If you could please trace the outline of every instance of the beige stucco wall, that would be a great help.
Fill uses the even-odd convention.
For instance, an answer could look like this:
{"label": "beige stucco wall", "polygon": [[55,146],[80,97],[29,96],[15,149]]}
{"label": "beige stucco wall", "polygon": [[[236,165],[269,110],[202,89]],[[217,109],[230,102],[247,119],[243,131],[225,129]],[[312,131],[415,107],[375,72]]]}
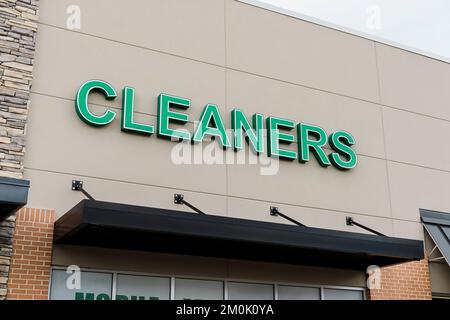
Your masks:
{"label": "beige stucco wall", "polygon": [[[419,208],[450,212],[450,146],[447,138],[450,132],[450,64],[231,0],[152,1],[66,0],[41,0],[35,69],[27,134],[27,151],[25,161],[25,178],[32,180],[28,206],[54,209],[61,215],[83,198],[82,194],[70,191],[71,179],[82,179],[87,190],[98,199],[140,205],[189,210],[173,204],[173,193],[180,191],[194,204],[207,213],[283,223],[287,221],[268,215],[269,205],[276,205],[285,213],[310,226],[358,232],[365,232],[345,225],[345,217],[350,215],[356,220],[388,235],[416,239],[423,239],[423,231],[419,221]],[[327,132],[340,129],[350,132],[355,136],[359,163],[355,169],[346,172],[320,167],[313,158],[308,164],[281,161],[278,175],[262,176],[257,165],[174,165],[170,159],[174,142],[120,132],[120,117],[106,128],[92,128],[80,121],[73,107],[75,93],[83,82],[93,78],[107,80],[119,91],[126,85],[136,88],[137,120],[156,125],[156,97],[163,92],[191,99],[190,118],[196,121],[207,102],[219,105],[228,128],[231,108],[239,107],[248,115],[258,112],[322,126]],[[81,30],[66,30],[66,7],[75,3],[81,7]],[[92,100],[98,113],[107,106],[120,111],[120,97],[111,103],[93,95]],[[59,250],[55,250],[54,264],[63,264],[70,260]]]}

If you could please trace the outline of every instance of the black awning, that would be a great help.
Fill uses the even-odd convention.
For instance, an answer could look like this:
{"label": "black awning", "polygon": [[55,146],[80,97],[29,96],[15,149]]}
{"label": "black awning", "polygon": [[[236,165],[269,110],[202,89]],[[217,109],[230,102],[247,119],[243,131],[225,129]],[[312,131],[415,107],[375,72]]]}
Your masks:
{"label": "black awning", "polygon": [[447,263],[450,267],[450,214],[420,209],[421,219],[426,230],[437,247],[442,254],[442,257]]}
{"label": "black awning", "polygon": [[83,200],[55,222],[55,243],[150,251],[224,258],[341,268],[363,270],[370,265],[384,266],[414,260],[423,259],[423,245],[422,241],[395,238],[321,229],[209,215],[201,215],[178,211],[87,200]]}
{"label": "black awning", "polygon": [[27,203],[29,186],[30,184],[28,180],[17,179],[4,177],[0,177],[0,220],[12,214],[22,207]]}

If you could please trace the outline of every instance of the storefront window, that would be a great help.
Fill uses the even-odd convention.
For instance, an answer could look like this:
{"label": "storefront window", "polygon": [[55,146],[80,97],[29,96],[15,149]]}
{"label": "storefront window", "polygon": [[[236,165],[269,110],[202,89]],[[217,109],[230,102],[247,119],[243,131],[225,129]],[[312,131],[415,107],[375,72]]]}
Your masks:
{"label": "storefront window", "polygon": [[274,286],[267,284],[242,283],[237,282],[228,282],[228,296],[229,300],[274,300]]}
{"label": "storefront window", "polygon": [[320,292],[320,288],[304,287],[292,286],[278,285],[278,299],[283,300],[320,300],[321,297]]}
{"label": "storefront window", "polygon": [[324,299],[327,300],[363,300],[363,292],[358,290],[337,289],[324,289]]}
{"label": "storefront window", "polygon": [[365,298],[363,289],[342,287],[337,288],[322,286],[303,286],[292,284],[259,283],[243,282],[221,279],[198,279],[180,278],[160,275],[142,275],[103,271],[86,271],[82,270],[77,273],[71,272],[61,269],[53,269],[52,274],[50,293],[50,299],[56,300],[174,300],[272,300],[276,299],[281,300],[361,300]]}
{"label": "storefront window", "polygon": [[166,300],[170,299],[170,278],[164,277],[153,277],[119,274],[118,273],[117,278],[116,300]]}
{"label": "storefront window", "polygon": [[176,278],[175,281],[175,300],[189,300],[193,299],[198,300],[223,300],[224,296],[223,281],[198,280],[190,279],[184,279]]}
{"label": "storefront window", "polygon": [[50,294],[50,299],[55,300],[110,300],[112,295],[112,290],[113,274],[111,273],[95,272],[89,272],[83,271],[77,274],[73,273],[68,273],[64,270],[52,270],[52,276]]}

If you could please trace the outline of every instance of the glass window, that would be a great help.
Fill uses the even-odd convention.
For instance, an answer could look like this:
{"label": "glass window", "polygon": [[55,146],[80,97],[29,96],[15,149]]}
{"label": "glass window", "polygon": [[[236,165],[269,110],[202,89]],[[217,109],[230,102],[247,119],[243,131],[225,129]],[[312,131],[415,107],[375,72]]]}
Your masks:
{"label": "glass window", "polygon": [[228,282],[228,299],[233,300],[274,300],[274,286],[269,284],[240,283],[236,282]]}
{"label": "glass window", "polygon": [[166,300],[170,299],[170,278],[160,277],[154,277],[130,275],[119,274],[117,275],[116,300]]}
{"label": "glass window", "polygon": [[[50,291],[50,300],[57,300],[170,300],[173,296],[175,300],[223,300],[225,296],[225,280],[216,280],[173,278],[166,276],[151,276],[115,273],[111,272],[93,271],[66,272],[66,270],[57,269],[52,271]],[[278,300],[320,300],[322,296],[321,288],[312,286],[284,285],[277,285],[270,283],[257,283],[229,281],[227,285],[227,299],[232,300],[274,300],[276,295]],[[344,288],[323,288],[323,300],[364,300],[364,290]],[[111,296],[114,291],[116,296]],[[175,292],[171,292],[173,286]]]}
{"label": "glass window", "polygon": [[290,286],[278,285],[278,299],[281,300],[320,300],[320,288]]}
{"label": "glass window", "polygon": [[189,300],[193,299],[198,300],[223,300],[224,296],[223,281],[203,280],[185,279],[175,278],[175,300]]}
{"label": "glass window", "polygon": [[363,300],[363,291],[359,290],[337,289],[324,289],[324,299],[327,300]]}
{"label": "glass window", "polygon": [[[110,300],[112,293],[112,282],[113,276],[111,273],[91,272],[82,271],[78,274],[68,273],[64,270],[53,270],[52,274],[50,296],[50,300]],[[76,279],[79,275],[79,281]]]}

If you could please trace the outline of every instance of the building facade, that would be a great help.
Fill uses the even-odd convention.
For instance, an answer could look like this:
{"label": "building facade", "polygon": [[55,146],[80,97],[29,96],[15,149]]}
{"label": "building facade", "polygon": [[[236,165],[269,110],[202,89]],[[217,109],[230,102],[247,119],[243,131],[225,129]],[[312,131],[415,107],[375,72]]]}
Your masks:
{"label": "building facade", "polygon": [[[450,269],[448,264],[450,192],[450,67],[448,63],[235,0],[144,1],[32,0],[1,0],[0,7],[0,193],[2,209],[0,228],[0,298],[13,299],[427,299],[450,297]],[[244,126],[248,139],[235,132]]]}

